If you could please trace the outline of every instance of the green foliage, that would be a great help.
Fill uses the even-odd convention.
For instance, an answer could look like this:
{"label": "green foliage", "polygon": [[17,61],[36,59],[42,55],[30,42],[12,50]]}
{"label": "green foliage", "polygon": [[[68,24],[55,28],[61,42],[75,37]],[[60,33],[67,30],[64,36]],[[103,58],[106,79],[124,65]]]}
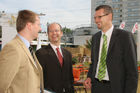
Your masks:
{"label": "green foliage", "polygon": [[138,61],[138,66],[140,66],[140,61]]}
{"label": "green foliage", "polygon": [[65,44],[65,48],[66,47],[66,43],[69,41],[69,37],[73,36],[72,35],[72,32],[74,32],[70,29],[65,27],[63,28],[62,29],[63,35],[62,40],[63,40]]}
{"label": "green foliage", "polygon": [[72,64],[74,64],[78,63],[78,57],[72,57]]}
{"label": "green foliage", "polygon": [[90,40],[86,40],[86,42],[85,47],[91,50],[91,45],[92,39],[88,39]]}
{"label": "green foliage", "polygon": [[83,63],[84,67],[85,67],[89,68],[89,64],[90,66],[91,62],[85,62]]}
{"label": "green foliage", "polygon": [[63,33],[67,36],[70,34],[72,34],[72,30],[69,28],[63,27],[65,28],[62,28]]}

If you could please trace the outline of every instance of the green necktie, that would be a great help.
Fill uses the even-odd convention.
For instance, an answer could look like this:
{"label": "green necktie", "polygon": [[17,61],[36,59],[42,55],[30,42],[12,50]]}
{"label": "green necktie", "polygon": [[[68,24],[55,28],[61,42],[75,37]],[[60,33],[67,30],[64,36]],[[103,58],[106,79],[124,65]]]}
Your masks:
{"label": "green necktie", "polygon": [[106,69],[106,63],[107,49],[107,37],[104,33],[103,35],[103,44],[101,53],[100,62],[98,70],[98,76],[97,76],[100,81],[105,77]]}

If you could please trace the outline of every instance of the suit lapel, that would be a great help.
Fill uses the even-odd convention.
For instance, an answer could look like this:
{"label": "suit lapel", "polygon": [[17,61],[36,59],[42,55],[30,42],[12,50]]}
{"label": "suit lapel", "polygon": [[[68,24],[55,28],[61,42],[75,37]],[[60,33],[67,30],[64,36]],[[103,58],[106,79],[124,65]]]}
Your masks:
{"label": "suit lapel", "polygon": [[106,54],[109,54],[117,38],[117,34],[118,34],[116,30],[114,28],[112,34],[110,41],[108,49],[108,53]]}
{"label": "suit lapel", "polygon": [[96,61],[95,59],[96,63],[98,62],[99,54],[100,41],[101,35],[101,31],[97,36],[95,47],[95,57]]}
{"label": "suit lapel", "polygon": [[51,56],[53,60],[56,60],[53,62],[57,62],[56,63],[61,69],[61,66],[59,62],[58,58],[55,52],[49,43],[48,48],[49,46],[49,51],[48,51],[50,56]]}
{"label": "suit lapel", "polygon": [[29,50],[22,41],[17,35],[16,38],[18,42],[22,47],[25,52],[31,61],[30,61],[37,70],[37,68],[35,62]]}
{"label": "suit lapel", "polygon": [[65,50],[62,48],[61,48],[63,56],[63,68],[67,59],[65,58],[67,58],[66,55]]}
{"label": "suit lapel", "polygon": [[35,53],[33,53],[35,61],[36,61],[36,64],[39,71],[40,76],[40,80],[41,84],[40,82],[41,87],[41,91],[43,91],[40,93],[43,93],[44,89],[44,85],[43,81],[44,83],[43,77],[43,73],[41,65],[40,65],[38,60],[36,56],[35,57]]}

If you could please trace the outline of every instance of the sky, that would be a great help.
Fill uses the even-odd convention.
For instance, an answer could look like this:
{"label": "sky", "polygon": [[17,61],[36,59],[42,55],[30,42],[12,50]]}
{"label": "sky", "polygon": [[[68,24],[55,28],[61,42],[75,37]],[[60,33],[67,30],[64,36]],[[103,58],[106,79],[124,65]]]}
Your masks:
{"label": "sky", "polygon": [[37,13],[42,13],[46,15],[39,18],[41,19],[41,23],[42,25],[46,25],[48,23],[56,22],[61,24],[63,28],[64,27],[70,28],[73,29],[82,26],[89,26],[91,21],[91,0],[0,0],[0,11],[5,11],[7,13],[18,13],[19,10],[25,9],[29,9]]}

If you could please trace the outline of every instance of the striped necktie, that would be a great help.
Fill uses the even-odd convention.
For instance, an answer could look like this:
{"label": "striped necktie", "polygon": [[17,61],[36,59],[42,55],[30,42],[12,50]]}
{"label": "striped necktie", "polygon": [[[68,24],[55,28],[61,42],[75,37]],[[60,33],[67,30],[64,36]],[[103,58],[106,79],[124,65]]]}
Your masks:
{"label": "striped necktie", "polygon": [[34,59],[33,52],[34,52],[32,46],[30,46],[29,49],[32,56]]}
{"label": "striped necktie", "polygon": [[106,68],[106,63],[107,49],[107,37],[104,33],[103,35],[103,44],[101,54],[99,67],[98,72],[98,76],[97,76],[100,81],[103,80],[104,76],[105,78]]}

